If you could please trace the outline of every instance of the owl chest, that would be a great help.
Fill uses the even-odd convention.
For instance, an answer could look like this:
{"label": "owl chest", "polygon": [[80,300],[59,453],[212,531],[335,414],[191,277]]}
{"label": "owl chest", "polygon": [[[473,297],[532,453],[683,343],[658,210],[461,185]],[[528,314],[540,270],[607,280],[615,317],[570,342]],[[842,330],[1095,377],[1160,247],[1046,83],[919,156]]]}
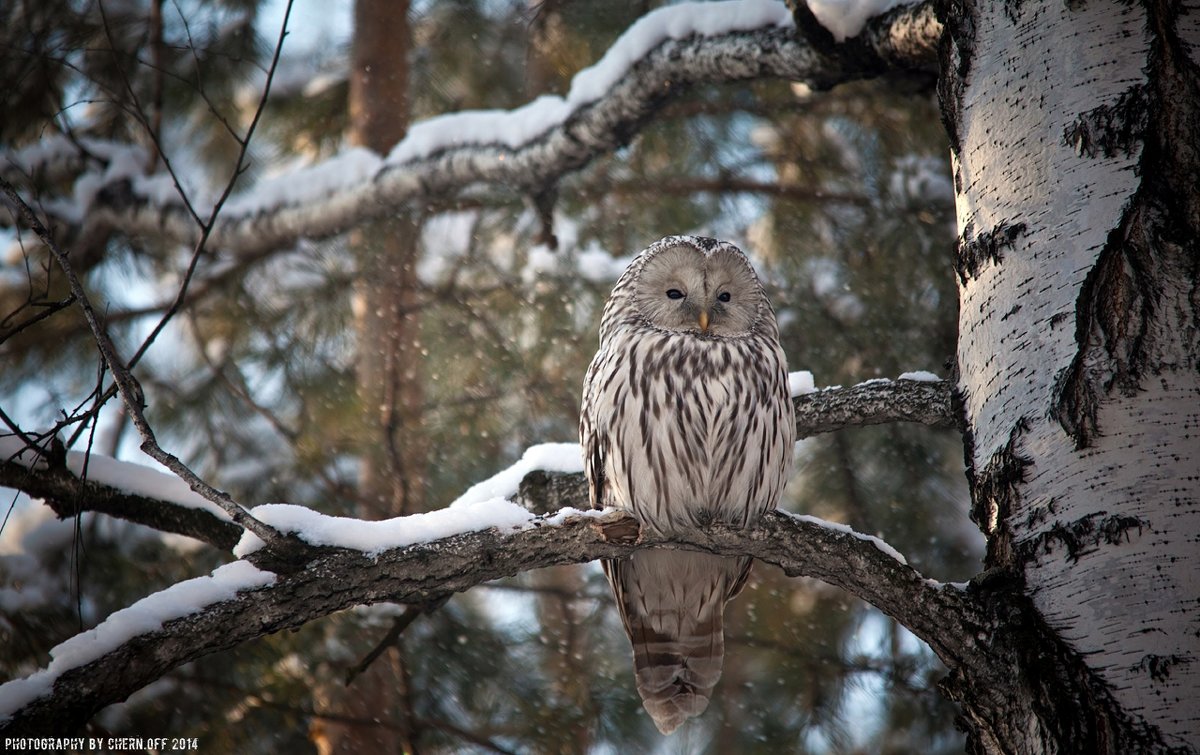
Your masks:
{"label": "owl chest", "polygon": [[736,441],[735,433],[739,402],[747,397],[742,372],[745,365],[745,356],[734,347],[692,339],[693,343],[652,352],[644,362],[644,374],[630,385],[631,410],[636,414],[646,442],[668,441],[673,438],[712,450]]}
{"label": "owl chest", "polygon": [[694,339],[694,344],[651,344],[641,356],[636,348],[626,355],[631,361],[630,369],[622,371],[626,379],[612,397],[614,438],[613,471],[619,495],[644,519],[664,529],[694,525],[710,519],[742,521],[755,489],[747,459],[753,388],[747,384],[747,354],[734,346]]}

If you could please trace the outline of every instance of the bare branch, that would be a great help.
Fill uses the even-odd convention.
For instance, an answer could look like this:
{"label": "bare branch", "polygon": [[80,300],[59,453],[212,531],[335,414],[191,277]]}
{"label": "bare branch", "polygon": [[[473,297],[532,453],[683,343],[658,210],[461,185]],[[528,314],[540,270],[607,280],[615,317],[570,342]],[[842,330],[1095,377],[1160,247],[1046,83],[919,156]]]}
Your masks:
{"label": "bare branch", "polygon": [[962,413],[955,407],[954,384],[947,380],[925,381],[901,379],[870,381],[847,388],[828,388],[796,397],[794,401],[796,413],[798,439],[846,428],[895,422],[914,422],[936,428],[962,430]]}
{"label": "bare branch", "polygon": [[6,180],[0,177],[0,186],[29,225],[46,245],[66,276],[72,292],[82,310],[100,352],[112,375],[131,420],[143,438],[142,450],[165,466],[186,482],[195,491],[222,508],[236,524],[256,534],[273,548],[282,558],[291,559],[296,555],[296,545],[251,515],[225,492],[216,489],[200,478],[177,457],[164,450],[158,443],[144,413],[144,400],[141,387],[117,352],[116,347],[92,306],[89,298],[67,257],[31,209]]}
{"label": "bare branch", "polygon": [[848,590],[900,621],[927,642],[952,670],[974,654],[973,631],[945,631],[946,627],[977,627],[983,622],[968,592],[928,580],[893,555],[879,540],[810,519],[773,511],[752,528],[716,525],[670,542],[652,537],[634,543],[610,541],[605,534],[623,527],[636,531],[636,521],[626,514],[615,512],[599,517],[575,518],[554,526],[533,526],[506,534],[493,529],[387,551],[373,558],[359,551],[326,548],[303,570],[279,576],[272,585],[239,593],[236,598],[208,605],[193,615],[165,622],[162,629],[135,636],[90,663],[63,671],[56,678],[48,695],[25,704],[0,726],[5,737],[74,731],[103,706],[119,700],[178,666],[202,656],[354,606],[379,602],[427,603],[485,582],[536,568],[627,556],[638,548],[654,546],[677,547],[729,556],[750,555],[781,567],[788,575],[815,577]]}

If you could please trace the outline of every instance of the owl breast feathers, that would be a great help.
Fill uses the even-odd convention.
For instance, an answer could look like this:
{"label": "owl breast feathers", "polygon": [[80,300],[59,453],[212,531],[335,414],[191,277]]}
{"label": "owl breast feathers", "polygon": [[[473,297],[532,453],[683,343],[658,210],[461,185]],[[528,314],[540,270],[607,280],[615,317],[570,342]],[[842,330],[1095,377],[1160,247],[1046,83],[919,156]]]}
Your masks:
{"label": "owl breast feathers", "polygon": [[[790,471],[795,429],[784,358],[774,312],[750,263],[738,247],[712,239],[679,236],[662,239],[642,252],[619,279],[605,307],[600,328],[600,346],[585,377],[580,430],[592,506],[621,508],[632,512],[649,532],[665,535],[715,521],[746,525],[776,506]],[[633,648],[637,689],[659,730],[667,734],[706,708],[723,666],[723,607],[743,586],[752,561],[747,558],[725,558],[687,551],[643,550],[624,560],[603,563]]]}

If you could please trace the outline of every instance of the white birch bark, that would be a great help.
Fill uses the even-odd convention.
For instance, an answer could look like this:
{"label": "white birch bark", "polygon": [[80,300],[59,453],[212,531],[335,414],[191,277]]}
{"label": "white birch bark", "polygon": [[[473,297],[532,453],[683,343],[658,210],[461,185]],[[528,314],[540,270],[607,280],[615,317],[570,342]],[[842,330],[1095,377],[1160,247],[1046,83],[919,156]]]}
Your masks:
{"label": "white birch bark", "polygon": [[1141,230],[1138,208],[1146,199],[1147,137],[1156,125],[1138,122],[1175,105],[1154,101],[1166,46],[1157,25],[1165,19],[1196,47],[1195,24],[1176,23],[1170,4],[980,2],[974,9],[974,48],[953,54],[964,75],[958,97],[955,164],[960,241],[960,385],[973,444],[969,451],[978,520],[989,536],[989,567],[1010,568],[1025,579],[1025,591],[1046,622],[1107,687],[1135,730],[1150,726],[1168,747],[1195,746],[1200,734],[1200,489],[1200,379],[1196,359],[1196,279],[1173,275],[1170,263],[1195,254],[1159,238],[1140,238],[1153,270],[1139,270],[1135,254],[1123,251],[1126,238]]}

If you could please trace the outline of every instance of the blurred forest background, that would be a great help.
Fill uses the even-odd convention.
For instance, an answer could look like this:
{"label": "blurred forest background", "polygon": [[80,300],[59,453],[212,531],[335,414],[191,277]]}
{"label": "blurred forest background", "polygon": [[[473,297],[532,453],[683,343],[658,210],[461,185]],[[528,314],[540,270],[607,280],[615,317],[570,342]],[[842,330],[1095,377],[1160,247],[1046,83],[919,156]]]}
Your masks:
{"label": "blurred forest background", "polygon": [[[600,309],[625,260],[665,234],[690,233],[728,238],[752,254],[778,312],[790,368],[812,370],[818,385],[844,385],[921,369],[948,376],[955,345],[954,214],[946,145],[931,78],[861,82],[818,93],[782,80],[698,89],[668,105],[624,150],[592,162],[546,198],[490,189],[403,213],[337,237],[235,258],[214,247],[203,254],[183,306],[136,367],[159,439],[209,481],[249,504],[285,501],[340,515],[379,518],[441,507],[540,441],[575,441],[581,378],[596,345]],[[204,752],[848,752],[961,753],[953,710],[934,690],[942,669],[927,648],[890,619],[834,588],[761,565],[728,614],[726,670],[708,712],[671,740],[658,735],[636,696],[628,647],[597,564],[537,571],[470,591],[427,613],[395,606],[360,608],[190,664],[95,718],[95,731],[140,736],[200,736]],[[255,180],[362,145],[385,153],[413,121],[463,108],[513,108],[543,93],[565,93],[575,72],[597,61],[624,29],[659,3],[492,0],[305,2],[295,5],[272,89],[234,194],[254,191]],[[0,9],[0,157],[58,135],[143,144],[151,165],[169,163],[196,195],[225,186],[262,91],[285,8],[280,1],[9,0]],[[102,516],[59,522],[47,508],[7,490],[0,553],[0,681],[43,667],[50,647],[150,592],[210,570],[231,557],[201,544]],[[881,535],[929,577],[953,582],[975,573],[983,540],[968,519],[961,440],[952,432],[891,425],[838,432],[799,443],[797,473],[783,505]],[[89,415],[105,374],[77,307],[54,308],[66,290],[34,238],[5,219],[0,234],[0,410],[26,433],[54,431],[71,448],[146,462],[117,399]],[[140,347],[174,299],[192,249],[109,233],[70,238],[66,245],[126,356]],[[347,687],[345,677],[374,647],[402,628],[393,646]],[[62,175],[26,176],[30,186],[49,190]]]}

